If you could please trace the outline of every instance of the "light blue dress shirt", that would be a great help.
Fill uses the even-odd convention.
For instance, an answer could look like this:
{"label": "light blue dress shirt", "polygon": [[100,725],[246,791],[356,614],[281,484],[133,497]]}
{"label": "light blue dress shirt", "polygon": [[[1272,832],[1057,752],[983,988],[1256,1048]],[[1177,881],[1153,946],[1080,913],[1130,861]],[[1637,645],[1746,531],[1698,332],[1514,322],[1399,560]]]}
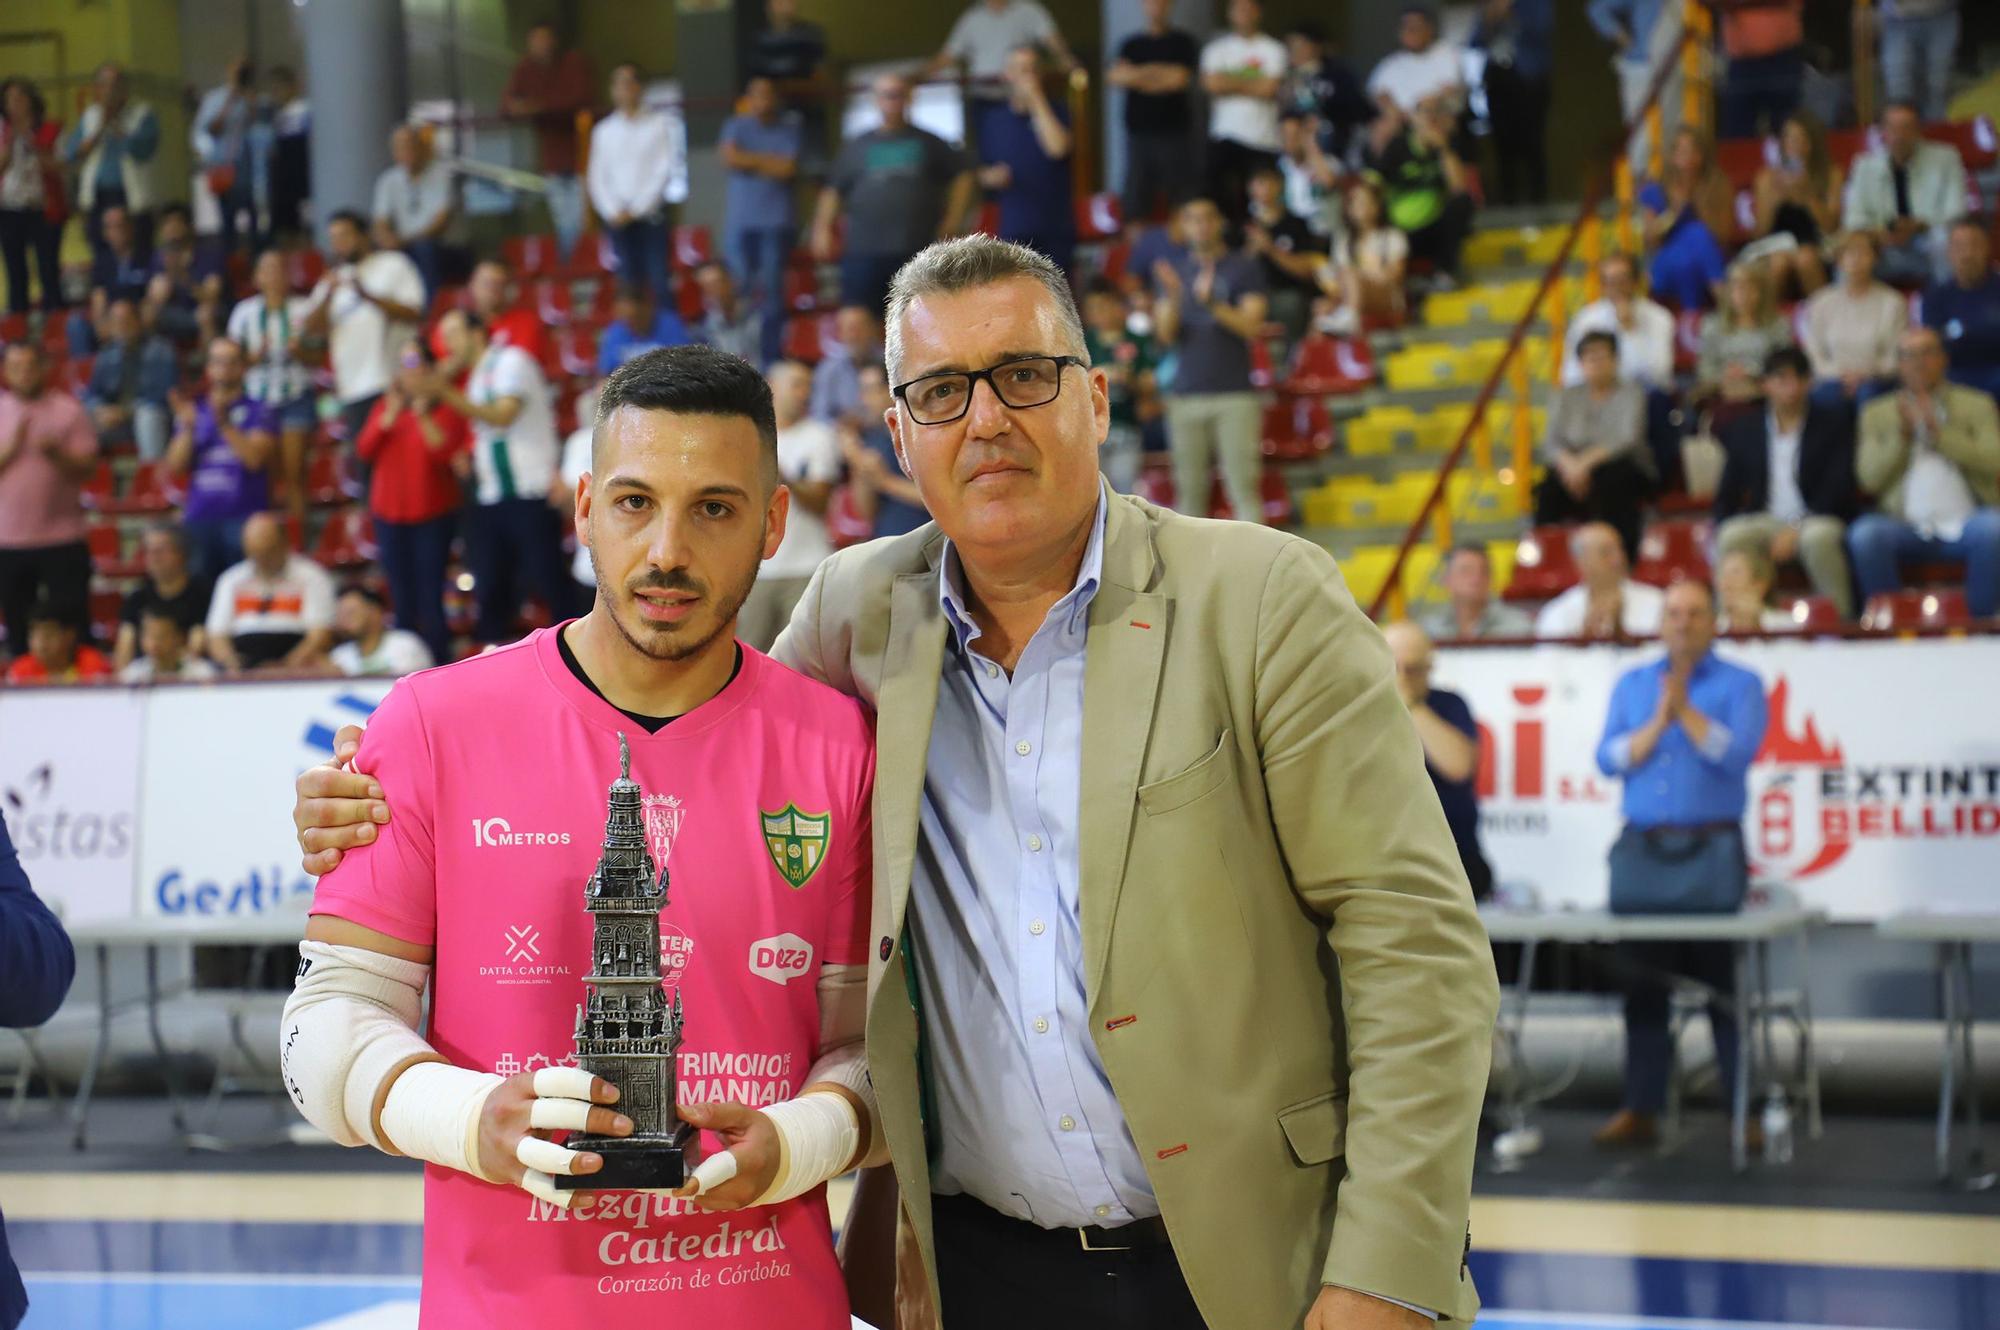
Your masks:
{"label": "light blue dress shirt", "polygon": [[934,1110],[933,1186],[940,1194],[968,1194],[1002,1213],[1047,1227],[1115,1226],[1159,1212],[1138,1152],[1090,1035],[1080,922],[1078,835],[1087,617],[1101,574],[1106,510],[1102,498],[1075,586],[1049,610],[1010,674],[979,653],[956,551],[946,545],[939,594],[950,634],[928,753],[910,910]]}
{"label": "light blue dress shirt", "polygon": [[1615,685],[1597,758],[1604,775],[1624,777],[1622,804],[1626,821],[1640,827],[1686,827],[1742,820],[1747,802],[1747,771],[1760,747],[1766,726],[1766,699],[1761,678],[1748,669],[1721,660],[1710,651],[1691,670],[1686,688],[1689,704],[1707,719],[1705,742],[1697,745],[1678,722],[1669,725],[1645,761],[1633,764],[1633,735],[1649,723],[1658,707],[1670,663],[1665,658],[1629,669]]}

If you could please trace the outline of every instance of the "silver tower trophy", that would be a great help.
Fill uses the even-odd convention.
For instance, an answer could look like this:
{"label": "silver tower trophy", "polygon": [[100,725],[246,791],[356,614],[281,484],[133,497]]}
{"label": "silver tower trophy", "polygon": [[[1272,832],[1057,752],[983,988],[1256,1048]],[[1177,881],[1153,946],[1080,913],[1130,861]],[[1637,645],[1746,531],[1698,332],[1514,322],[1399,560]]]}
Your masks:
{"label": "silver tower trophy", "polygon": [[578,1009],[575,1040],[579,1066],[619,1087],[617,1110],[632,1120],[635,1129],[628,1138],[575,1133],[566,1142],[569,1148],[597,1153],[604,1160],[600,1172],[555,1177],[556,1187],[566,1190],[674,1189],[685,1181],[684,1149],[693,1131],[676,1113],[676,1058],[683,1039],[683,1016],[678,992],[669,1004],[660,978],[659,916],[667,903],[668,875],[664,862],[656,869],[646,843],[641,787],[630,777],[630,746],[620,733],[620,776],[609,786],[607,819],[600,858],[585,887],[585,905],[594,922],[587,1000]]}

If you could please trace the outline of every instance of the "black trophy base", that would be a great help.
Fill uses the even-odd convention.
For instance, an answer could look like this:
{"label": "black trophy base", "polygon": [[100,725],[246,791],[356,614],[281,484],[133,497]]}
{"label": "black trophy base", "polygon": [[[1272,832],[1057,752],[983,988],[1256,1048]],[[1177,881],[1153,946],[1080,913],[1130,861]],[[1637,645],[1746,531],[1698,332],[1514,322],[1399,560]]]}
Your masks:
{"label": "black trophy base", "polygon": [[568,1148],[596,1153],[602,1158],[602,1167],[595,1173],[554,1176],[553,1183],[559,1191],[669,1189],[683,1186],[687,1174],[685,1148],[694,1133],[688,1123],[680,1123],[672,1134],[665,1138],[604,1138],[576,1135],[564,1142]]}

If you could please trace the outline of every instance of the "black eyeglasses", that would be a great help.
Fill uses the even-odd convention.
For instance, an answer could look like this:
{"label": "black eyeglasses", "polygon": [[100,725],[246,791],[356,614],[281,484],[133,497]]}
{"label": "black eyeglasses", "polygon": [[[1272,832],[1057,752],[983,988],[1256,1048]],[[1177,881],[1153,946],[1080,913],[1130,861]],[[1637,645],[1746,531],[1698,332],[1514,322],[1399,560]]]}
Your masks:
{"label": "black eyeglasses", "polygon": [[1058,398],[1064,368],[1071,366],[1086,368],[1088,363],[1080,357],[1064,355],[1025,357],[1009,360],[979,371],[937,373],[909,381],[892,389],[917,424],[936,425],[954,422],[968,412],[975,385],[984,379],[1003,405],[1018,409],[1041,406]]}

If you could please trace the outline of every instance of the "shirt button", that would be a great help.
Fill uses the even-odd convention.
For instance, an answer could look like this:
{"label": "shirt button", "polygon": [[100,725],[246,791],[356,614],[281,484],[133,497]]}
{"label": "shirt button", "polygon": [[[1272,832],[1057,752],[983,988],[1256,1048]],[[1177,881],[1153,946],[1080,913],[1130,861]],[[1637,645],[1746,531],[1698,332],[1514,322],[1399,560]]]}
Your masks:
{"label": "shirt button", "polygon": [[989,678],[996,677],[999,671],[997,666],[989,661],[985,667]]}
{"label": "shirt button", "polygon": [[1039,852],[1043,846],[1042,838],[1037,835],[1031,835],[1027,841],[1028,849],[1032,852]]}
{"label": "shirt button", "polygon": [[1094,1210],[1094,1214],[1100,1218],[1110,1217],[1111,1209],[1108,1205],[1098,1205]]}
{"label": "shirt button", "polygon": [[1046,924],[1042,921],[1038,919],[1031,922],[1029,930],[1032,935],[1039,936],[1045,932]]}
{"label": "shirt button", "polygon": [[1072,1131],[1076,1125],[1074,1119],[1069,1115],[1064,1115],[1060,1119],[1058,1124],[1061,1130],[1065,1132]]}
{"label": "shirt button", "polygon": [[1032,750],[1032,744],[1026,740],[1022,740],[1016,744],[1015,749],[1018,755],[1025,756],[1029,755]]}
{"label": "shirt button", "polygon": [[1034,1021],[1033,1028],[1038,1033],[1047,1033],[1049,1026],[1049,1022],[1044,1018],[1039,1018]]}

